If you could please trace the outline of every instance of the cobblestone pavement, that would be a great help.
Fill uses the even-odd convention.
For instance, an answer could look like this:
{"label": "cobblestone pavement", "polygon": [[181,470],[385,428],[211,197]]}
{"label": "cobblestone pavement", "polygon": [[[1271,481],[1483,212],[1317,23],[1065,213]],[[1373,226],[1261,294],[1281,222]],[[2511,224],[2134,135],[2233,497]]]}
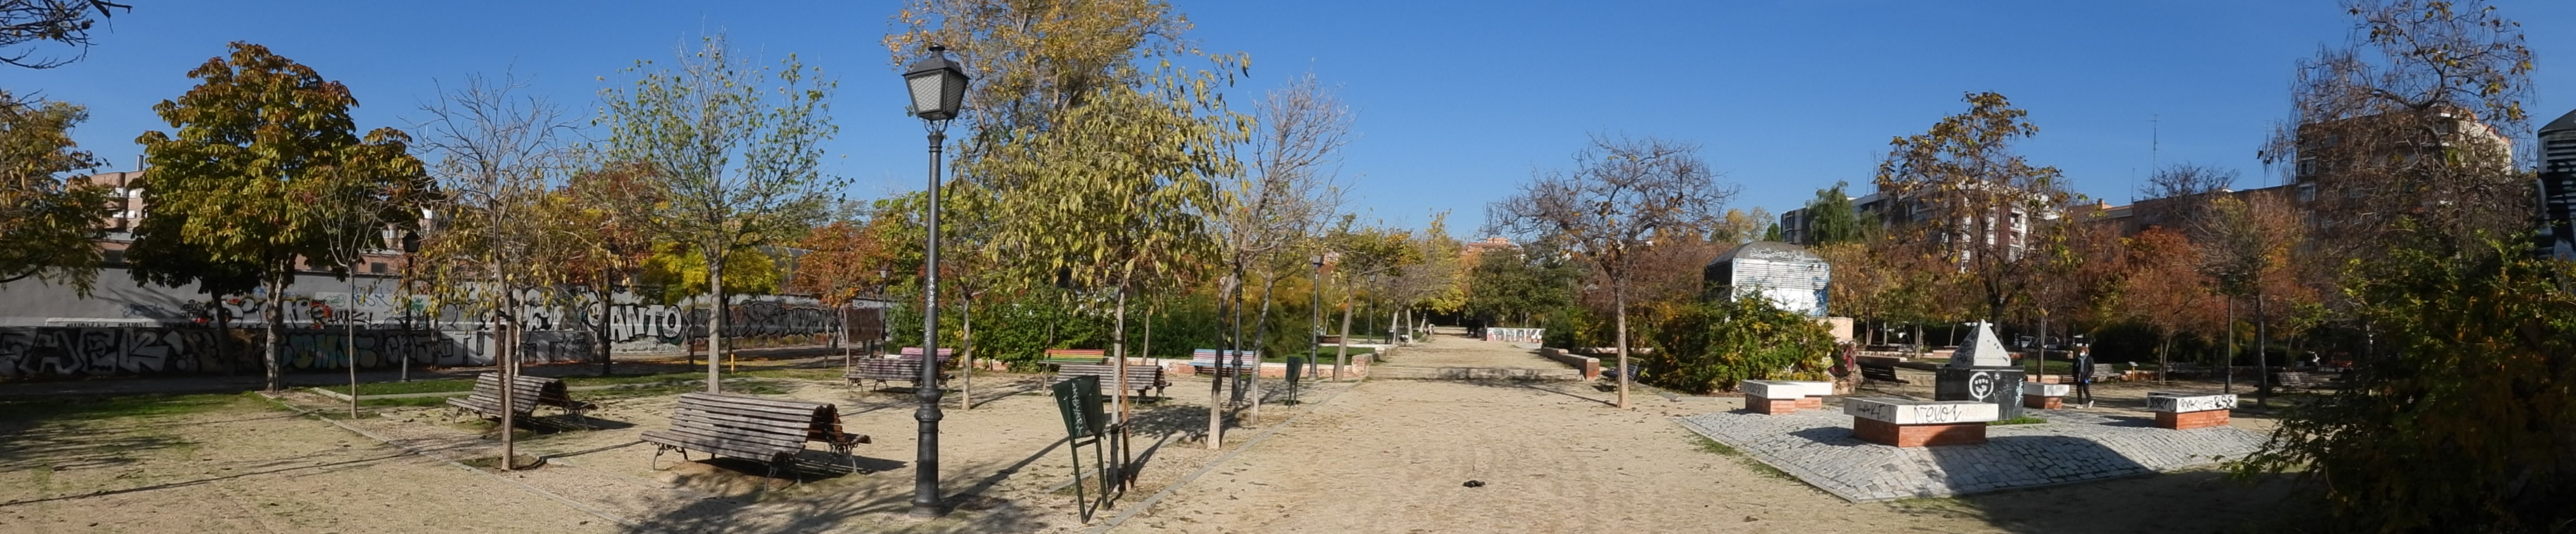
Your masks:
{"label": "cobblestone pavement", "polygon": [[2153,419],[2062,410],[2030,410],[2050,423],[1990,427],[1987,444],[1909,448],[1899,448],[1867,443],[1850,436],[1852,418],[1830,407],[1784,415],[1764,415],[1735,411],[1676,418],[1684,427],[1741,451],[1825,491],[1857,503],[1919,497],[1941,497],[2108,479],[2209,464],[2255,451],[2264,437],[2232,426],[2178,431],[2153,428]]}

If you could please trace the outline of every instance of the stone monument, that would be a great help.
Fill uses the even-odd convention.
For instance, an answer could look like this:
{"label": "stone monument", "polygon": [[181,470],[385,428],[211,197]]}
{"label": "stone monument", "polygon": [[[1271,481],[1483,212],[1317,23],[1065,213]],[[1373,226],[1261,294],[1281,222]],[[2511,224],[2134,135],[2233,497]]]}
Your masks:
{"label": "stone monument", "polygon": [[1936,370],[1935,399],[1943,401],[1973,401],[1997,404],[2000,419],[2018,418],[2023,414],[2022,385],[2026,380],[2026,371],[2017,367],[1993,331],[1991,324],[1976,323],[1970,342],[1963,345],[1945,367]]}

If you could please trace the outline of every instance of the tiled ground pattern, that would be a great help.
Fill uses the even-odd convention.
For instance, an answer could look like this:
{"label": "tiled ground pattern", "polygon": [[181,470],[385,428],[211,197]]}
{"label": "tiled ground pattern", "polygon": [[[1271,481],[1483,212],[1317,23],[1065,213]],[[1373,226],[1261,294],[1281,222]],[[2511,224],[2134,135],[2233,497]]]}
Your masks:
{"label": "tiled ground pattern", "polygon": [[1851,436],[1851,417],[1832,407],[1786,415],[1766,415],[1734,411],[1677,418],[1685,427],[1744,452],[1828,492],[1858,503],[1916,497],[1938,497],[2107,479],[2202,465],[2251,453],[2264,438],[2232,426],[2178,431],[2153,428],[2153,419],[2066,410],[2029,410],[2050,423],[1990,427],[1987,444],[1909,448],[1898,448],[1863,442]]}

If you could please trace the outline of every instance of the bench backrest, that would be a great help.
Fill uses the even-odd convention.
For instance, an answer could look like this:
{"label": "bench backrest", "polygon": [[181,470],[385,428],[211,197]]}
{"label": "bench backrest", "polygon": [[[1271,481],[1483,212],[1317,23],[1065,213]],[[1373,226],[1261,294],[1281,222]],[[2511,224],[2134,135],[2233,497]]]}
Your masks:
{"label": "bench backrest", "polygon": [[1107,358],[1106,350],[1102,349],[1048,349],[1043,352],[1046,357],[1054,358],[1058,357],[1069,358]]}
{"label": "bench backrest", "polygon": [[[1058,376],[1065,378],[1080,376],[1093,376],[1100,377],[1102,385],[1115,387],[1118,367],[1112,364],[1065,364],[1059,366]],[[1126,379],[1130,388],[1156,387],[1163,384],[1164,369],[1160,366],[1142,365],[1131,365],[1126,368]]]}
{"label": "bench backrest", "polygon": [[[530,413],[538,403],[563,403],[569,400],[568,391],[559,379],[519,375],[515,381],[516,385],[512,402],[515,413]],[[496,404],[500,396],[499,385],[499,373],[484,373],[477,376],[473,394],[492,398]]]}
{"label": "bench backrest", "polygon": [[1894,366],[1884,366],[1865,364],[1861,364],[1860,366],[1864,378],[1882,380],[1894,380],[1898,377]]}
{"label": "bench backrest", "polygon": [[866,376],[887,376],[918,377],[922,371],[920,361],[916,359],[912,360],[892,359],[866,359],[854,361],[850,374]]}
{"label": "bench backrest", "polygon": [[[1193,351],[1190,365],[1203,367],[1224,366],[1240,368],[1248,368],[1258,364],[1259,360],[1259,351],[1228,351],[1217,349],[1198,349]],[[1240,364],[1236,364],[1236,357],[1238,352],[1242,360]]]}
{"label": "bench backrest", "polygon": [[[922,359],[922,349],[919,347],[903,347],[896,356],[900,359],[911,360],[917,361]],[[944,365],[948,361],[954,357],[954,349],[950,348],[942,348],[938,349],[937,360]]]}
{"label": "bench backrest", "polygon": [[768,454],[791,454],[802,449],[805,441],[835,442],[843,433],[835,405],[831,404],[736,395],[694,392],[682,395],[672,420],[673,429],[719,436],[762,449],[747,451]]}

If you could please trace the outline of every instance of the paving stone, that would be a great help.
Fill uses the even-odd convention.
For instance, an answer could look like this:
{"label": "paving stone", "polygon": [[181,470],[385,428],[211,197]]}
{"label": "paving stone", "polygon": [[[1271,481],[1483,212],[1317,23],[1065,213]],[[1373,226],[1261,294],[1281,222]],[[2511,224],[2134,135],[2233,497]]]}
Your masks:
{"label": "paving stone", "polygon": [[2136,425],[2089,413],[2065,410],[2030,410],[2051,423],[1990,427],[1986,444],[1900,448],[1862,442],[1850,436],[1851,417],[1832,410],[1813,410],[1781,415],[1722,412],[1677,418],[1688,429],[1735,448],[1827,492],[1858,503],[1907,497],[1948,496],[2113,478],[2206,465],[2254,452],[2263,441],[2262,437],[2230,426],[2178,431]]}

